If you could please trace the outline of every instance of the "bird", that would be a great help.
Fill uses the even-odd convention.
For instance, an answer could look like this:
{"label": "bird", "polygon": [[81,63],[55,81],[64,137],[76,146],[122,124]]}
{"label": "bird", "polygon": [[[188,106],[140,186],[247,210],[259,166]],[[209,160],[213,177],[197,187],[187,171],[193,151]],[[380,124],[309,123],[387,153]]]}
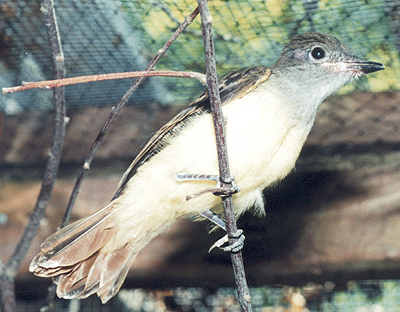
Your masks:
{"label": "bird", "polygon": [[[223,210],[220,198],[205,190],[215,188],[215,179],[189,178],[218,174],[218,163],[215,138],[208,91],[206,90],[193,102],[155,133],[137,156],[123,175],[116,194],[110,203],[96,212],[57,231],[42,243],[40,252],[32,260],[29,270],[38,276],[51,277],[57,286],[57,295],[63,299],[84,298],[96,293],[104,304],[118,292],[136,255],[155,237],[167,228],[179,217],[196,216],[207,210],[222,216]],[[314,32],[300,34],[292,38],[272,67],[258,66],[243,69],[227,75],[220,80],[219,89],[224,118],[230,170],[240,191],[232,195],[237,218],[248,209],[257,215],[264,215],[263,190],[277,183],[291,172],[315,120],[318,109],[323,101],[355,78],[384,69],[384,65],[376,62],[361,60],[334,36]]]}

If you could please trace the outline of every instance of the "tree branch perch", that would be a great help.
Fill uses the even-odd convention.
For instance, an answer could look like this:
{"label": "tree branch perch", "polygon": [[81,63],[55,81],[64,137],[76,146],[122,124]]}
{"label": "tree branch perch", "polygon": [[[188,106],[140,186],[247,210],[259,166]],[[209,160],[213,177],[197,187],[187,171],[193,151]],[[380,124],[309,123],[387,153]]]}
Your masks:
{"label": "tree branch perch", "polygon": [[[58,88],[54,90],[54,107],[55,111],[54,130],[50,147],[49,158],[47,162],[42,185],[36,204],[22,236],[9,260],[3,267],[0,278],[0,284],[1,310],[4,312],[16,312],[16,301],[14,290],[14,280],[20,266],[38,230],[40,222],[43,216],[48,204],[58,170],[65,134],[65,115],[66,113],[64,93],[64,88]],[[41,6],[51,51],[53,67],[56,79],[60,79],[64,77],[65,73],[64,60],[60,37],[58,29],[53,0],[42,0]]]}
{"label": "tree branch perch", "polygon": [[[219,164],[219,171],[221,186],[231,187],[233,182],[230,173],[225,133],[225,121],[222,113],[220,97],[218,89],[218,83],[215,56],[212,33],[212,18],[206,0],[198,0],[201,17],[207,73],[207,85],[209,90],[209,94],[217,144],[217,149]],[[234,272],[235,280],[237,286],[239,302],[241,310],[247,312],[252,311],[251,304],[251,299],[245,276],[243,261],[241,252],[231,253],[232,264]],[[232,194],[222,197],[225,217],[225,223],[230,245],[234,244],[236,240],[238,229],[237,231],[236,219],[233,208],[233,203]]]}

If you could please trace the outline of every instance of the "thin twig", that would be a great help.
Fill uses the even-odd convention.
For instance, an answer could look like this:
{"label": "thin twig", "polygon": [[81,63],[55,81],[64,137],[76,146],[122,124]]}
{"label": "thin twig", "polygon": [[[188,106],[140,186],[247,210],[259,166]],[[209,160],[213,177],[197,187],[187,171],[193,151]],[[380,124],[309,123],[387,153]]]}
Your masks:
{"label": "thin twig", "polygon": [[[0,311],[7,312],[15,312],[17,309],[14,286],[15,278],[9,274],[6,273],[6,271],[2,271],[4,272],[1,272],[0,281],[0,295],[1,299],[0,306]],[[4,266],[3,269],[5,268]]]}
{"label": "thin twig", "polygon": [[[56,177],[61,156],[62,147],[65,135],[65,111],[64,88],[58,88],[54,90],[55,120],[54,130],[50,147],[50,153],[46,168],[42,185],[37,201],[28,223],[21,238],[8,262],[4,265],[1,283],[8,281],[10,285],[2,285],[2,290],[1,295],[2,299],[1,303],[3,312],[16,312],[16,306],[13,282],[21,263],[25,256],[38,230],[40,222],[45,212]],[[53,0],[42,0],[42,10],[48,35],[56,79],[60,79],[64,77],[65,73],[64,60],[58,28],[54,9]],[[7,291],[4,295],[3,290]]]}
{"label": "thin twig", "polygon": [[[219,170],[221,187],[233,187],[229,166],[225,132],[225,123],[222,112],[220,97],[218,89],[218,85],[215,56],[212,34],[212,18],[208,8],[206,0],[198,0],[199,7],[201,16],[205,55],[206,59],[207,81],[208,86],[217,144],[217,149],[219,164]],[[231,253],[232,264],[234,272],[238,293],[239,303],[242,311],[251,311],[251,299],[246,281],[242,256],[241,252],[236,253]],[[230,245],[236,243],[237,232],[236,220],[233,208],[232,194],[222,197],[225,217],[225,223]]]}
{"label": "thin twig", "polygon": [[[85,160],[82,168],[78,175],[62,222],[62,226],[68,224],[71,212],[79,192],[80,186],[86,174],[89,169],[97,149],[109,128],[119,112],[125,104],[129,98],[146,78],[147,77],[140,77],[135,82],[128,90],[116,106],[112,110],[112,111],[102,127]],[[169,47],[176,39],[193,21],[200,11],[197,7],[191,14],[186,16],[184,21],[177,29],[171,37],[160,50],[158,50],[157,54],[147,66],[146,71],[152,71],[155,65],[158,61],[165,53]]]}
{"label": "thin twig", "polygon": [[2,93],[5,94],[17,92],[32,89],[38,88],[49,89],[57,87],[92,82],[108,80],[122,79],[140,77],[150,77],[157,76],[172,77],[189,78],[196,79],[204,85],[206,84],[206,79],[204,74],[196,72],[174,71],[136,71],[134,72],[113,73],[94,75],[82,76],[53,80],[34,82],[23,82],[21,86],[10,87],[6,87],[2,88]]}

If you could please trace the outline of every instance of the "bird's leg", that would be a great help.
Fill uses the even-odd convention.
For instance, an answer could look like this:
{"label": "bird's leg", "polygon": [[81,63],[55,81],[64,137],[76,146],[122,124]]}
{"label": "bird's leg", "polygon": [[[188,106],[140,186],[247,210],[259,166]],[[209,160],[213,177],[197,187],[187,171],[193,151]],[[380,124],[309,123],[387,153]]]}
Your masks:
{"label": "bird's leg", "polygon": [[240,190],[236,184],[233,176],[230,177],[228,181],[224,181],[223,186],[221,186],[221,182],[218,175],[194,174],[190,174],[182,172],[178,172],[175,177],[178,182],[191,181],[202,181],[206,180],[218,182],[217,183],[216,187],[204,190],[195,194],[190,195],[186,196],[186,201],[191,199],[196,198],[201,195],[208,193],[212,193],[215,195],[223,197],[232,194],[239,192]]}
{"label": "bird's leg", "polygon": [[219,175],[193,174],[189,174],[184,172],[180,172],[176,174],[176,180],[180,182],[183,181],[191,181],[208,180],[212,181],[219,182]]}
{"label": "bird's leg", "polygon": [[[243,248],[245,236],[243,235],[243,231],[239,228],[234,236],[229,236],[227,234],[217,241],[210,247],[209,252],[211,252],[216,246],[226,252],[239,252]],[[225,222],[216,214],[208,209],[200,213],[200,215],[207,219],[225,231],[226,230]],[[231,245],[225,247],[221,247],[225,244],[229,242],[229,238],[233,238],[237,239],[235,243]]]}
{"label": "bird's leg", "polygon": [[[176,180],[180,182],[189,181],[201,181],[206,180],[218,182],[215,188],[207,189],[198,193],[191,195],[187,196],[186,200],[192,199],[204,194],[209,193],[222,197],[239,192],[240,190],[236,184],[233,176],[230,177],[229,181],[224,181],[223,186],[221,186],[221,182],[218,175],[190,174],[181,172],[176,175]],[[209,250],[210,253],[215,247],[217,247],[227,252],[239,252],[243,247],[245,236],[243,235],[243,231],[239,229],[234,236],[230,236],[226,235],[214,243]],[[200,213],[200,215],[207,219],[225,231],[226,230],[225,222],[216,214],[208,209]],[[222,246],[228,242],[230,238],[234,238],[237,240],[234,244],[223,247]]]}
{"label": "bird's leg", "polygon": [[225,231],[226,231],[226,229],[225,222],[215,213],[209,209],[206,210],[200,213],[200,215],[205,218],[207,219]]}

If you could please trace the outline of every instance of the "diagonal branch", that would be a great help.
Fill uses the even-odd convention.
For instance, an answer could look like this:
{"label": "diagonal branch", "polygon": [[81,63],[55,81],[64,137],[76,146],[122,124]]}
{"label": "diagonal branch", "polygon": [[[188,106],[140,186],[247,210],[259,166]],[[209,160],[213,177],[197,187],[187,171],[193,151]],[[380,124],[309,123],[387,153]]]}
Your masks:
{"label": "diagonal branch", "polygon": [[[212,18],[208,8],[206,0],[198,0],[201,15],[203,35],[207,74],[207,84],[208,86],[217,144],[217,151],[218,155],[221,187],[225,186],[229,187],[233,186],[229,167],[228,156],[225,133],[225,121],[222,113],[220,97],[218,89],[218,85],[215,56],[212,33]],[[251,299],[246,281],[242,256],[241,252],[236,253],[231,253],[232,264],[233,268],[238,292],[239,302],[242,311],[251,311]],[[234,244],[236,240],[232,237],[237,237],[237,232],[236,219],[233,209],[233,205],[232,194],[222,197],[225,217],[225,223],[230,245]]]}
{"label": "diagonal branch", "polygon": [[[140,77],[135,82],[128,90],[117,105],[112,110],[112,111],[102,127],[86,158],[83,166],[79,173],[76,181],[61,225],[64,226],[68,223],[72,209],[77,197],[82,182],[86,175],[86,173],[89,169],[92,161],[99,145],[116,117],[129,98],[146,78],[147,77]],[[147,66],[146,71],[152,71],[158,61],[165,53],[169,47],[176,39],[193,21],[200,11],[197,7],[191,14],[186,16],[184,21],[177,29],[171,37],[160,50],[158,50],[157,54]]]}

